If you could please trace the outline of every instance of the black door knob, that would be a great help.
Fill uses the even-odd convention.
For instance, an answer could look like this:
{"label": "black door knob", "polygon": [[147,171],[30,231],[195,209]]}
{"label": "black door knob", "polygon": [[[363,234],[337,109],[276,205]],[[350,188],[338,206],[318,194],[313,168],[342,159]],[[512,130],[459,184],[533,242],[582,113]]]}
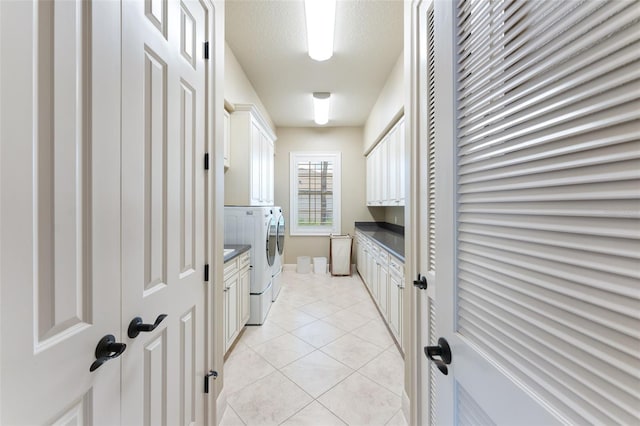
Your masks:
{"label": "black door knob", "polygon": [[419,289],[423,290],[427,289],[428,285],[428,284],[427,280],[425,276],[421,276],[421,274],[419,273],[416,280],[413,281],[414,286],[418,287]]}
{"label": "black door knob", "polygon": [[126,350],[126,344],[122,343],[116,343],[114,335],[106,335],[97,344],[95,352],[96,361],[94,361],[90,367],[90,372],[94,371],[108,361],[118,357]]}
{"label": "black door knob", "polygon": [[445,338],[442,337],[438,339],[438,346],[428,346],[424,347],[425,354],[430,360],[434,362],[438,368],[444,375],[448,375],[448,370],[447,365],[451,364],[452,356],[450,346]]}
{"label": "black door knob", "polygon": [[128,327],[128,333],[127,333],[130,338],[134,338],[138,336],[140,332],[150,332],[154,330],[167,316],[166,314],[162,314],[158,316],[153,324],[144,324],[141,317],[135,317],[130,323]]}

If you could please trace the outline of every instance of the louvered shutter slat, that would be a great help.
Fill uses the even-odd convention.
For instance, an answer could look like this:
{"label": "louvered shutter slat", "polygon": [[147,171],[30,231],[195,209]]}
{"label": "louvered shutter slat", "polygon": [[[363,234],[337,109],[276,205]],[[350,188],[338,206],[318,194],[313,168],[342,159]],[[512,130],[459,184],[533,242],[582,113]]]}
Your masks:
{"label": "louvered shutter slat", "polygon": [[[460,335],[560,412],[577,423],[633,424],[640,418],[640,362],[638,356],[640,333],[640,120],[640,3],[631,1],[528,2],[460,0],[457,32],[457,126],[458,201],[457,326]],[[462,418],[474,419],[471,411]]]}

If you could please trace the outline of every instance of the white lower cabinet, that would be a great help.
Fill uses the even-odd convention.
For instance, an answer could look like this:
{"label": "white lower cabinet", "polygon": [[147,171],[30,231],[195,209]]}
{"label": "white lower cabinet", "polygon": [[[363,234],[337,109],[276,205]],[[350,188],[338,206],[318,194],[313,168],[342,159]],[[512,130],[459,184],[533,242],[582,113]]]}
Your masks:
{"label": "white lower cabinet", "polygon": [[402,333],[403,292],[404,284],[404,264],[392,257],[390,257],[389,266],[389,296],[388,325],[397,341],[404,350],[404,343]]}
{"label": "white lower cabinet", "polygon": [[250,288],[249,259],[249,252],[246,252],[224,264],[224,287],[223,291],[224,297],[224,323],[223,327],[224,331],[225,352],[230,348],[249,318],[249,294]]}
{"label": "white lower cabinet", "polygon": [[404,263],[391,254],[382,246],[360,232],[356,232],[357,256],[357,269],[384,319],[391,330],[399,346],[404,350],[402,334],[402,326],[404,275]]}

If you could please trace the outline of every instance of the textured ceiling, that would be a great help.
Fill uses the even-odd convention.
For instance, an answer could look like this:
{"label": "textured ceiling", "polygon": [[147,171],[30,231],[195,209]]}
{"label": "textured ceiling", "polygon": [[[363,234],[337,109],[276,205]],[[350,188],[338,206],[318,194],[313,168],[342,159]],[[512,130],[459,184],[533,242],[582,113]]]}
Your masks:
{"label": "textured ceiling", "polygon": [[363,125],[389,74],[402,51],[403,37],[403,0],[338,0],[336,10],[336,21],[333,57],[323,62],[317,62],[309,58],[306,49],[306,27],[304,15],[304,4],[302,0],[226,0],[226,40],[268,111],[276,126],[305,127],[317,125],[313,122],[312,91],[329,91],[332,95],[329,126],[359,126]]}

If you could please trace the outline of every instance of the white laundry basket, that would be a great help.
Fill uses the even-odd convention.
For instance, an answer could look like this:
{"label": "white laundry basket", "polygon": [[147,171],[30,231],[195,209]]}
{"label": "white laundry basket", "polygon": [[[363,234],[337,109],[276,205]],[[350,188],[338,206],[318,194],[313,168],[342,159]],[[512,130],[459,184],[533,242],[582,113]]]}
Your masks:
{"label": "white laundry basket", "polygon": [[337,276],[344,276],[351,275],[352,239],[351,235],[330,235],[330,270],[332,275]]}

